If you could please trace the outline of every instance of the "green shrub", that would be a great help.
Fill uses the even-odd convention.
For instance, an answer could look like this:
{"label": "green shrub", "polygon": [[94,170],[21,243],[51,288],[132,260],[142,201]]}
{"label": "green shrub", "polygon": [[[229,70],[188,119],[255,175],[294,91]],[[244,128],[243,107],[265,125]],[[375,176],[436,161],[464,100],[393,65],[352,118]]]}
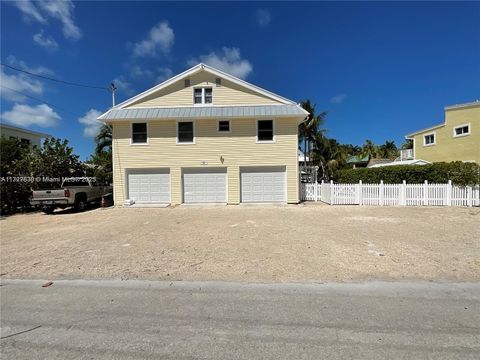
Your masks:
{"label": "green shrub", "polygon": [[361,180],[364,183],[378,183],[382,180],[386,183],[400,183],[404,180],[408,183],[422,183],[426,180],[430,183],[447,183],[449,179],[454,184],[462,186],[480,184],[480,165],[473,163],[452,162],[448,163],[436,163],[422,166],[418,165],[405,165],[370,168],[345,169],[339,170],[333,175],[333,180],[338,183],[356,183]]}

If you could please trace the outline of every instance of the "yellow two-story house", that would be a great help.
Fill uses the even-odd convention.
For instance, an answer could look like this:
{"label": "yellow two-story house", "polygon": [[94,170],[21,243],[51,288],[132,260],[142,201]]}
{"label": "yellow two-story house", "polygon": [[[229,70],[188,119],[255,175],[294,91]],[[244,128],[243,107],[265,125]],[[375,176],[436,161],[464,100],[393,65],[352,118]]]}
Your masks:
{"label": "yellow two-story house", "polygon": [[431,162],[449,162],[454,161],[475,162],[480,164],[480,101],[477,101],[463,104],[445,107],[445,123],[408,134],[405,138],[413,140],[413,158],[425,160]]}
{"label": "yellow two-story house", "polygon": [[145,203],[173,204],[190,203],[220,203],[237,204],[245,202],[272,202],[299,203],[298,154],[298,126],[309,114],[296,103],[204,64],[198,65],[114,107],[97,119],[111,125],[113,129],[112,149],[113,157],[114,201],[116,205],[134,202],[138,204]]}

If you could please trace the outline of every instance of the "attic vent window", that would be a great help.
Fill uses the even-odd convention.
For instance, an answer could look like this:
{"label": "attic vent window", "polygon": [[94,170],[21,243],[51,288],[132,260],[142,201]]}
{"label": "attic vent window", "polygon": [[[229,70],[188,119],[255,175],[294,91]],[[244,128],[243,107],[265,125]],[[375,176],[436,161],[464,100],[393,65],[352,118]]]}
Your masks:
{"label": "attic vent window", "polygon": [[185,87],[190,87],[190,79],[185,79],[184,84]]}
{"label": "attic vent window", "polygon": [[215,81],[217,87],[220,86],[221,86],[221,78],[216,78]]}

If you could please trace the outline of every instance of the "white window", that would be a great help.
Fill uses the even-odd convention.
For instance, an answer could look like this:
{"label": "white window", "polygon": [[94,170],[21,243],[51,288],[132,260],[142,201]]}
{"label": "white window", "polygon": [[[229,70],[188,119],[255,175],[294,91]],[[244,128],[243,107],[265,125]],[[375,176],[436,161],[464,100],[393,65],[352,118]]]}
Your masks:
{"label": "white window", "polygon": [[462,124],[464,125],[460,125],[453,128],[453,136],[456,137],[466,136],[470,134],[470,124]]}
{"label": "white window", "polygon": [[132,123],[131,126],[131,144],[148,144],[147,124],[148,123]]}
{"label": "white window", "polygon": [[194,144],[195,142],[194,129],[194,123],[191,121],[180,121],[178,122],[177,123],[177,143],[180,144]]}
{"label": "white window", "polygon": [[257,120],[257,142],[274,142],[274,124],[273,120]]}
{"label": "white window", "polygon": [[197,105],[208,104],[212,104],[212,88],[194,88],[194,104]]}
{"label": "white window", "polygon": [[428,146],[436,144],[435,143],[435,133],[430,133],[425,135],[424,136],[424,146]]}
{"label": "white window", "polygon": [[218,132],[226,132],[226,133],[230,132],[230,121],[228,120],[222,120],[218,121]]}

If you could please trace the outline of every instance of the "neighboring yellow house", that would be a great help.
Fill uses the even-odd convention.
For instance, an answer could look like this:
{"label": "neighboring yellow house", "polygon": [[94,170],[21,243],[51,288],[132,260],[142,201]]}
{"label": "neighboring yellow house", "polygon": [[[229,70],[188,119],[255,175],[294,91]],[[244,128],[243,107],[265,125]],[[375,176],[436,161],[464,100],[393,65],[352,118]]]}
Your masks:
{"label": "neighboring yellow house", "polygon": [[406,136],[407,139],[412,139],[414,143],[414,147],[413,158],[420,159],[432,162],[449,162],[454,161],[475,162],[480,164],[480,101],[478,101],[463,104],[445,107],[445,123],[412,133]]}
{"label": "neighboring yellow house", "polygon": [[97,119],[113,126],[113,156],[114,202],[119,206],[131,199],[137,203],[220,203],[237,204],[243,202],[299,202],[298,135],[298,125],[309,114],[294,102],[253,85],[204,64],[200,64],[114,107]]}
{"label": "neighboring yellow house", "polygon": [[50,135],[43,133],[38,132],[17,127],[8,125],[1,123],[0,126],[0,133],[1,137],[3,137],[7,139],[12,138],[18,138],[22,143],[27,144],[31,146],[36,146],[41,147],[41,139],[50,137]]}

